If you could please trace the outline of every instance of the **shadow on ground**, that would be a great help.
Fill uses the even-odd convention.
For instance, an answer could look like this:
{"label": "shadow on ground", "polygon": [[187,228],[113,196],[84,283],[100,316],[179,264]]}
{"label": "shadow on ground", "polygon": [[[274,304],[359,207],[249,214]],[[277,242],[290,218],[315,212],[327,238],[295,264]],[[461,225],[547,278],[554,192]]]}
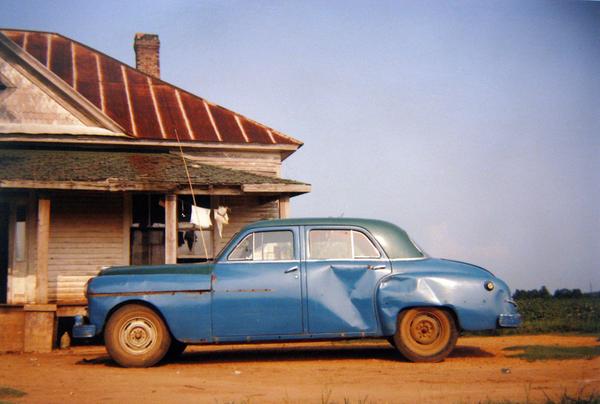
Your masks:
{"label": "shadow on ground", "polygon": [[[213,364],[224,363],[295,361],[317,361],[330,360],[334,361],[364,359],[372,359],[407,362],[393,347],[384,345],[378,346],[362,346],[350,344],[346,346],[342,345],[307,347],[230,347],[217,346],[214,350],[200,351],[187,351],[177,358],[167,361],[163,363],[175,363],[179,365],[211,363]],[[480,358],[493,357],[494,355],[477,347],[460,345],[453,351],[448,358]],[[77,362],[78,365],[94,365],[117,366],[106,354],[95,358],[83,359]]]}

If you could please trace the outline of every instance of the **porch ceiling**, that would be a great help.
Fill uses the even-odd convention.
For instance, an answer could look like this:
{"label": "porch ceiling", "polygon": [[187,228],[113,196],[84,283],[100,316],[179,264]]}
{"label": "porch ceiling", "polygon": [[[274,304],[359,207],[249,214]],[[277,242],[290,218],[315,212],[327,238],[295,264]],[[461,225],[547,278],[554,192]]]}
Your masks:
{"label": "porch ceiling", "polygon": [[[165,153],[149,153],[114,151],[35,150],[27,149],[1,149],[0,154],[0,188],[97,190],[110,191],[153,191],[183,193],[189,193],[189,186],[183,162],[180,155]],[[286,194],[295,195],[310,192],[310,185],[292,180],[258,175],[244,171],[228,169],[187,160],[188,168],[195,192],[213,194]]]}

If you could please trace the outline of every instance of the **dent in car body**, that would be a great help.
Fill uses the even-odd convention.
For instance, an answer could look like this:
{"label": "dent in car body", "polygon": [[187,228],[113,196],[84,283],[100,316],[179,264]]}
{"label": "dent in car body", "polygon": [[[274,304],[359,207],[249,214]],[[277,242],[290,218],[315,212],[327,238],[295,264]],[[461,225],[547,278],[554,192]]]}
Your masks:
{"label": "dent in car body", "polygon": [[[492,329],[496,328],[498,317],[501,313],[516,314],[515,306],[509,303],[510,293],[508,286],[502,281],[483,268],[465,263],[440,259],[427,258],[414,261],[392,260],[394,274],[383,281],[378,293],[377,301],[384,335],[391,335],[395,332],[397,314],[405,308],[431,306],[448,308],[456,315],[460,329],[472,331]],[[492,281],[497,286],[491,291],[486,290],[484,286],[487,281]]]}

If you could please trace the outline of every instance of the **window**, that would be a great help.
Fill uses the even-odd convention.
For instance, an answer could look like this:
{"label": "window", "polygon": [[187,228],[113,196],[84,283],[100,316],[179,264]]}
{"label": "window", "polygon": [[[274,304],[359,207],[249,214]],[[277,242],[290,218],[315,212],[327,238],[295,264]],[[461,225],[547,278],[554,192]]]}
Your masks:
{"label": "window", "polygon": [[254,234],[250,234],[243,239],[235,248],[229,256],[229,260],[233,261],[244,260],[252,260],[253,256],[253,246]]}
{"label": "window", "polygon": [[245,237],[234,249],[229,256],[229,261],[242,261],[246,260],[261,261],[271,261],[290,260],[294,259],[293,234],[291,231],[267,231],[265,232],[258,232],[252,233]]}
{"label": "window", "polygon": [[354,252],[354,258],[380,258],[380,253],[370,240],[363,233],[356,231],[352,231],[353,238]]}
{"label": "window", "polygon": [[25,206],[18,206],[16,212],[15,237],[14,248],[14,259],[18,262],[22,262],[26,260],[26,252],[27,234],[26,230],[27,218],[27,211]]}
{"label": "window", "polygon": [[311,230],[309,234],[309,239],[310,259],[353,259],[352,255],[351,230]]}
{"label": "window", "polygon": [[311,230],[309,234],[309,257],[312,259],[353,259],[378,258],[381,256],[378,250],[368,238],[363,233],[353,230],[341,230]]}

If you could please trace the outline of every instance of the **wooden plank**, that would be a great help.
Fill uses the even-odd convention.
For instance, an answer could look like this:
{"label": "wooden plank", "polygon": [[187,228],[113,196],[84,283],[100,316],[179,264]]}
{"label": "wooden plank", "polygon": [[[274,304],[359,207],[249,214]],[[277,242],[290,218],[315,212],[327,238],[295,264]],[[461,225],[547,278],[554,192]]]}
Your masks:
{"label": "wooden plank", "polygon": [[[240,196],[244,194],[240,186],[234,186],[230,187],[215,187],[211,189],[207,187],[194,187],[194,195],[210,195],[233,196]],[[191,195],[190,187],[185,187],[187,188],[182,188],[175,193],[182,195]]]}
{"label": "wooden plank", "polygon": [[14,188],[37,189],[70,190],[80,190],[103,191],[115,192],[132,191],[175,191],[178,187],[171,183],[134,183],[112,182],[102,181],[98,182],[80,181],[45,181],[23,180],[0,180],[0,188]]}
{"label": "wooden plank", "polygon": [[216,195],[211,195],[210,200],[211,215],[212,227],[211,235],[212,247],[212,258],[216,257],[216,256],[220,250],[219,244],[220,238],[218,231],[216,219],[216,209],[218,209],[220,202],[220,197]]}
{"label": "wooden plank", "polygon": [[186,158],[200,163],[205,164],[232,169],[245,171],[261,175],[276,177],[280,177],[281,165],[281,154],[277,152],[256,152],[234,151],[211,151],[199,152],[195,151],[186,153]]}
{"label": "wooden plank", "polygon": [[307,193],[311,191],[311,186],[307,184],[242,184],[242,191],[248,193]]}
{"label": "wooden plank", "polygon": [[81,305],[63,305],[59,306],[56,313],[58,317],[73,317],[76,315],[80,315],[84,316],[87,315],[87,302],[84,300],[79,302]]}
{"label": "wooden plank", "polygon": [[177,263],[177,198],[175,194],[166,195],[165,204],[165,264],[173,264]]}
{"label": "wooden plank", "polygon": [[40,198],[38,202],[37,251],[36,289],[36,303],[44,304],[48,302],[48,249],[50,233],[50,199]]}
{"label": "wooden plank", "polygon": [[[0,142],[28,142],[41,143],[64,144],[91,144],[122,145],[139,147],[141,145],[179,148],[180,143],[175,141],[163,140],[159,141],[135,139],[97,138],[90,139],[86,136],[69,138],[49,135],[42,137],[38,135],[32,135],[30,136],[11,136],[3,137]],[[192,142],[183,140],[180,144],[187,149],[201,149],[257,151],[261,152],[268,151],[274,151],[282,153],[283,160],[300,147],[300,145],[282,144],[276,144],[268,145],[253,143],[255,144],[221,144],[213,142]]]}
{"label": "wooden plank", "polygon": [[35,301],[36,286],[33,280],[35,276],[36,270],[37,251],[36,247],[37,243],[37,197],[34,191],[29,191],[28,199],[27,226],[27,244],[28,248],[27,255],[27,274],[32,276],[30,277],[31,281],[28,280],[26,288],[26,301]]}
{"label": "wooden plank", "polygon": [[48,275],[49,301],[61,303],[71,303],[83,300],[84,286],[88,278],[97,274],[103,266],[122,265],[129,263],[129,255],[124,253],[124,244],[129,243],[128,230],[125,232],[125,207],[126,201],[123,194],[90,194],[78,193],[66,195],[56,195],[53,199],[49,252],[49,266]]}
{"label": "wooden plank", "polygon": [[125,193],[123,197],[123,211],[122,230],[123,234],[122,239],[122,246],[123,262],[126,266],[130,264],[130,248],[131,244],[130,239],[131,235],[130,235],[132,220],[132,195],[129,193]]}
{"label": "wooden plank", "polygon": [[290,197],[287,195],[282,195],[279,199],[279,216],[281,219],[286,218],[288,218],[290,214]]}

